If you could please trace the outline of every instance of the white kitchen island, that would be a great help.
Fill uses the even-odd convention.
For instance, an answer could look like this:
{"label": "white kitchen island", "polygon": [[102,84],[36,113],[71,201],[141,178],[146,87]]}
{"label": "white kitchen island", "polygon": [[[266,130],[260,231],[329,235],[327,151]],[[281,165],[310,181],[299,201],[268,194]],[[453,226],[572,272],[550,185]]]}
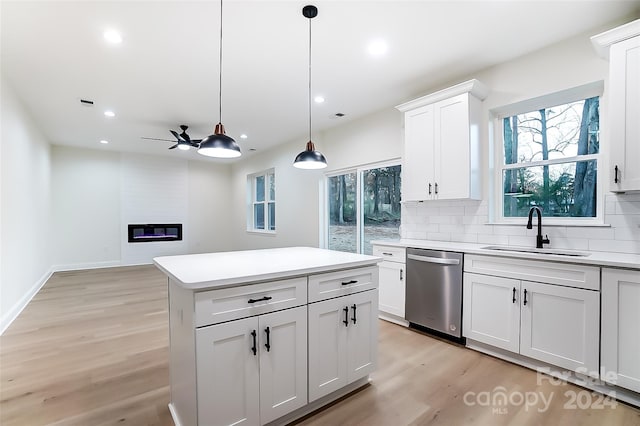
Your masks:
{"label": "white kitchen island", "polygon": [[160,257],[153,259],[156,266],[168,275],[169,291],[170,356],[170,410],[176,425],[189,426],[285,424],[367,384],[377,360],[378,257],[306,247],[285,248]]}

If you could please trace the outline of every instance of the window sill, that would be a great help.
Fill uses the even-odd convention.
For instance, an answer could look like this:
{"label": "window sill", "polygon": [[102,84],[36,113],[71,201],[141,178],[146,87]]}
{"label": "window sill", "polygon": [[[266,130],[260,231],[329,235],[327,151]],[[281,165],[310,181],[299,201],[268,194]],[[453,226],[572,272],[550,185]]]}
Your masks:
{"label": "window sill", "polygon": [[248,234],[252,234],[268,236],[276,236],[276,231],[260,230],[247,229],[246,231]]}
{"label": "window sill", "polygon": [[[600,223],[587,222],[583,223],[578,222],[562,223],[551,223],[545,222],[544,217],[541,225],[544,227],[584,227],[605,228],[609,228],[612,226],[610,224]],[[523,218],[522,222],[489,222],[483,223],[486,225],[513,226],[526,226],[527,218]],[[537,219],[534,218],[533,225],[534,227],[537,226]]]}

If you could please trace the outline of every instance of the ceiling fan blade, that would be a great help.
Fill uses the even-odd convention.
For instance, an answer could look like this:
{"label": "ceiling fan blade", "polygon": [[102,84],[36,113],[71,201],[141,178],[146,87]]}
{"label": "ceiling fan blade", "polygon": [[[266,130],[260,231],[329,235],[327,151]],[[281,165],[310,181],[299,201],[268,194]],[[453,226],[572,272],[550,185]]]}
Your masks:
{"label": "ceiling fan blade", "polygon": [[184,132],[180,134],[180,137],[184,140],[189,143],[191,142],[191,140],[188,134],[185,133],[187,132],[182,131]]}
{"label": "ceiling fan blade", "polygon": [[162,141],[171,142],[175,142],[172,140],[162,139],[158,138],[142,137],[140,138],[142,139],[149,140]]}
{"label": "ceiling fan blade", "polygon": [[167,149],[174,149],[180,144],[176,144],[172,146]]}
{"label": "ceiling fan blade", "polygon": [[176,131],[172,130],[170,130],[170,131],[178,141],[183,140],[184,140]]}
{"label": "ceiling fan blade", "polygon": [[199,147],[199,145],[201,141],[202,140],[192,140],[191,142],[191,146],[195,147]]}

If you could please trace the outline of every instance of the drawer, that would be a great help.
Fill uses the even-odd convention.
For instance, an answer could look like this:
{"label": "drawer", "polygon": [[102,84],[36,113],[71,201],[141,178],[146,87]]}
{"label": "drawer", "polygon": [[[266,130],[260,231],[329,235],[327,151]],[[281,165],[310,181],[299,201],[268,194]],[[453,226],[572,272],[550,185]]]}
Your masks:
{"label": "drawer", "polygon": [[570,287],[600,291],[600,267],[580,265],[558,262],[552,262],[501,257],[497,256],[465,255],[464,260],[464,271],[479,274],[512,278],[529,281],[553,284]]}
{"label": "drawer", "polygon": [[378,288],[378,266],[359,268],[340,271],[309,276],[309,302],[315,302],[331,298],[338,297],[358,292]]}
{"label": "drawer", "polygon": [[254,284],[195,293],[195,319],[196,327],[200,327],[218,323],[303,305],[307,304],[307,277],[291,279]]}
{"label": "drawer", "polygon": [[406,249],[403,247],[386,246],[382,246],[374,245],[372,249],[372,255],[375,256],[382,257],[386,261],[398,262],[402,263],[406,263]]}

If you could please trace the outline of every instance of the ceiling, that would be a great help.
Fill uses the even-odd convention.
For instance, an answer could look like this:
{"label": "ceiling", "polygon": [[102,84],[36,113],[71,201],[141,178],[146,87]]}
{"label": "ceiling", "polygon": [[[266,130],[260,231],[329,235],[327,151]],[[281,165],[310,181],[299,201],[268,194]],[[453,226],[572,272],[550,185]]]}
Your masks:
{"label": "ceiling", "polygon": [[[200,139],[210,134],[218,120],[219,2],[205,1],[42,1],[1,1],[1,70],[52,144],[131,152],[142,152],[205,160],[193,151],[166,150],[173,143],[140,139],[143,137],[172,139],[169,129],[179,130],[179,124],[188,124],[190,137]],[[381,1],[324,1],[314,1],[320,13],[312,20],[313,66],[313,95],[322,94],[327,101],[313,105],[313,133],[401,103],[486,68],[580,33],[606,28],[640,16],[640,1]],[[244,151],[240,160],[213,160],[209,161],[240,161],[276,145],[300,139],[300,151],[308,139],[308,21],[300,12],[309,1],[225,0],[223,16],[223,125]],[[375,39],[385,40],[389,49],[383,56],[371,56],[366,47]],[[106,29],[115,29],[122,34],[123,42],[113,46],[102,38]],[[82,106],[79,99],[93,100],[93,107]],[[104,117],[104,110],[114,110],[116,117]],[[103,139],[109,140],[108,146],[98,143]]]}

